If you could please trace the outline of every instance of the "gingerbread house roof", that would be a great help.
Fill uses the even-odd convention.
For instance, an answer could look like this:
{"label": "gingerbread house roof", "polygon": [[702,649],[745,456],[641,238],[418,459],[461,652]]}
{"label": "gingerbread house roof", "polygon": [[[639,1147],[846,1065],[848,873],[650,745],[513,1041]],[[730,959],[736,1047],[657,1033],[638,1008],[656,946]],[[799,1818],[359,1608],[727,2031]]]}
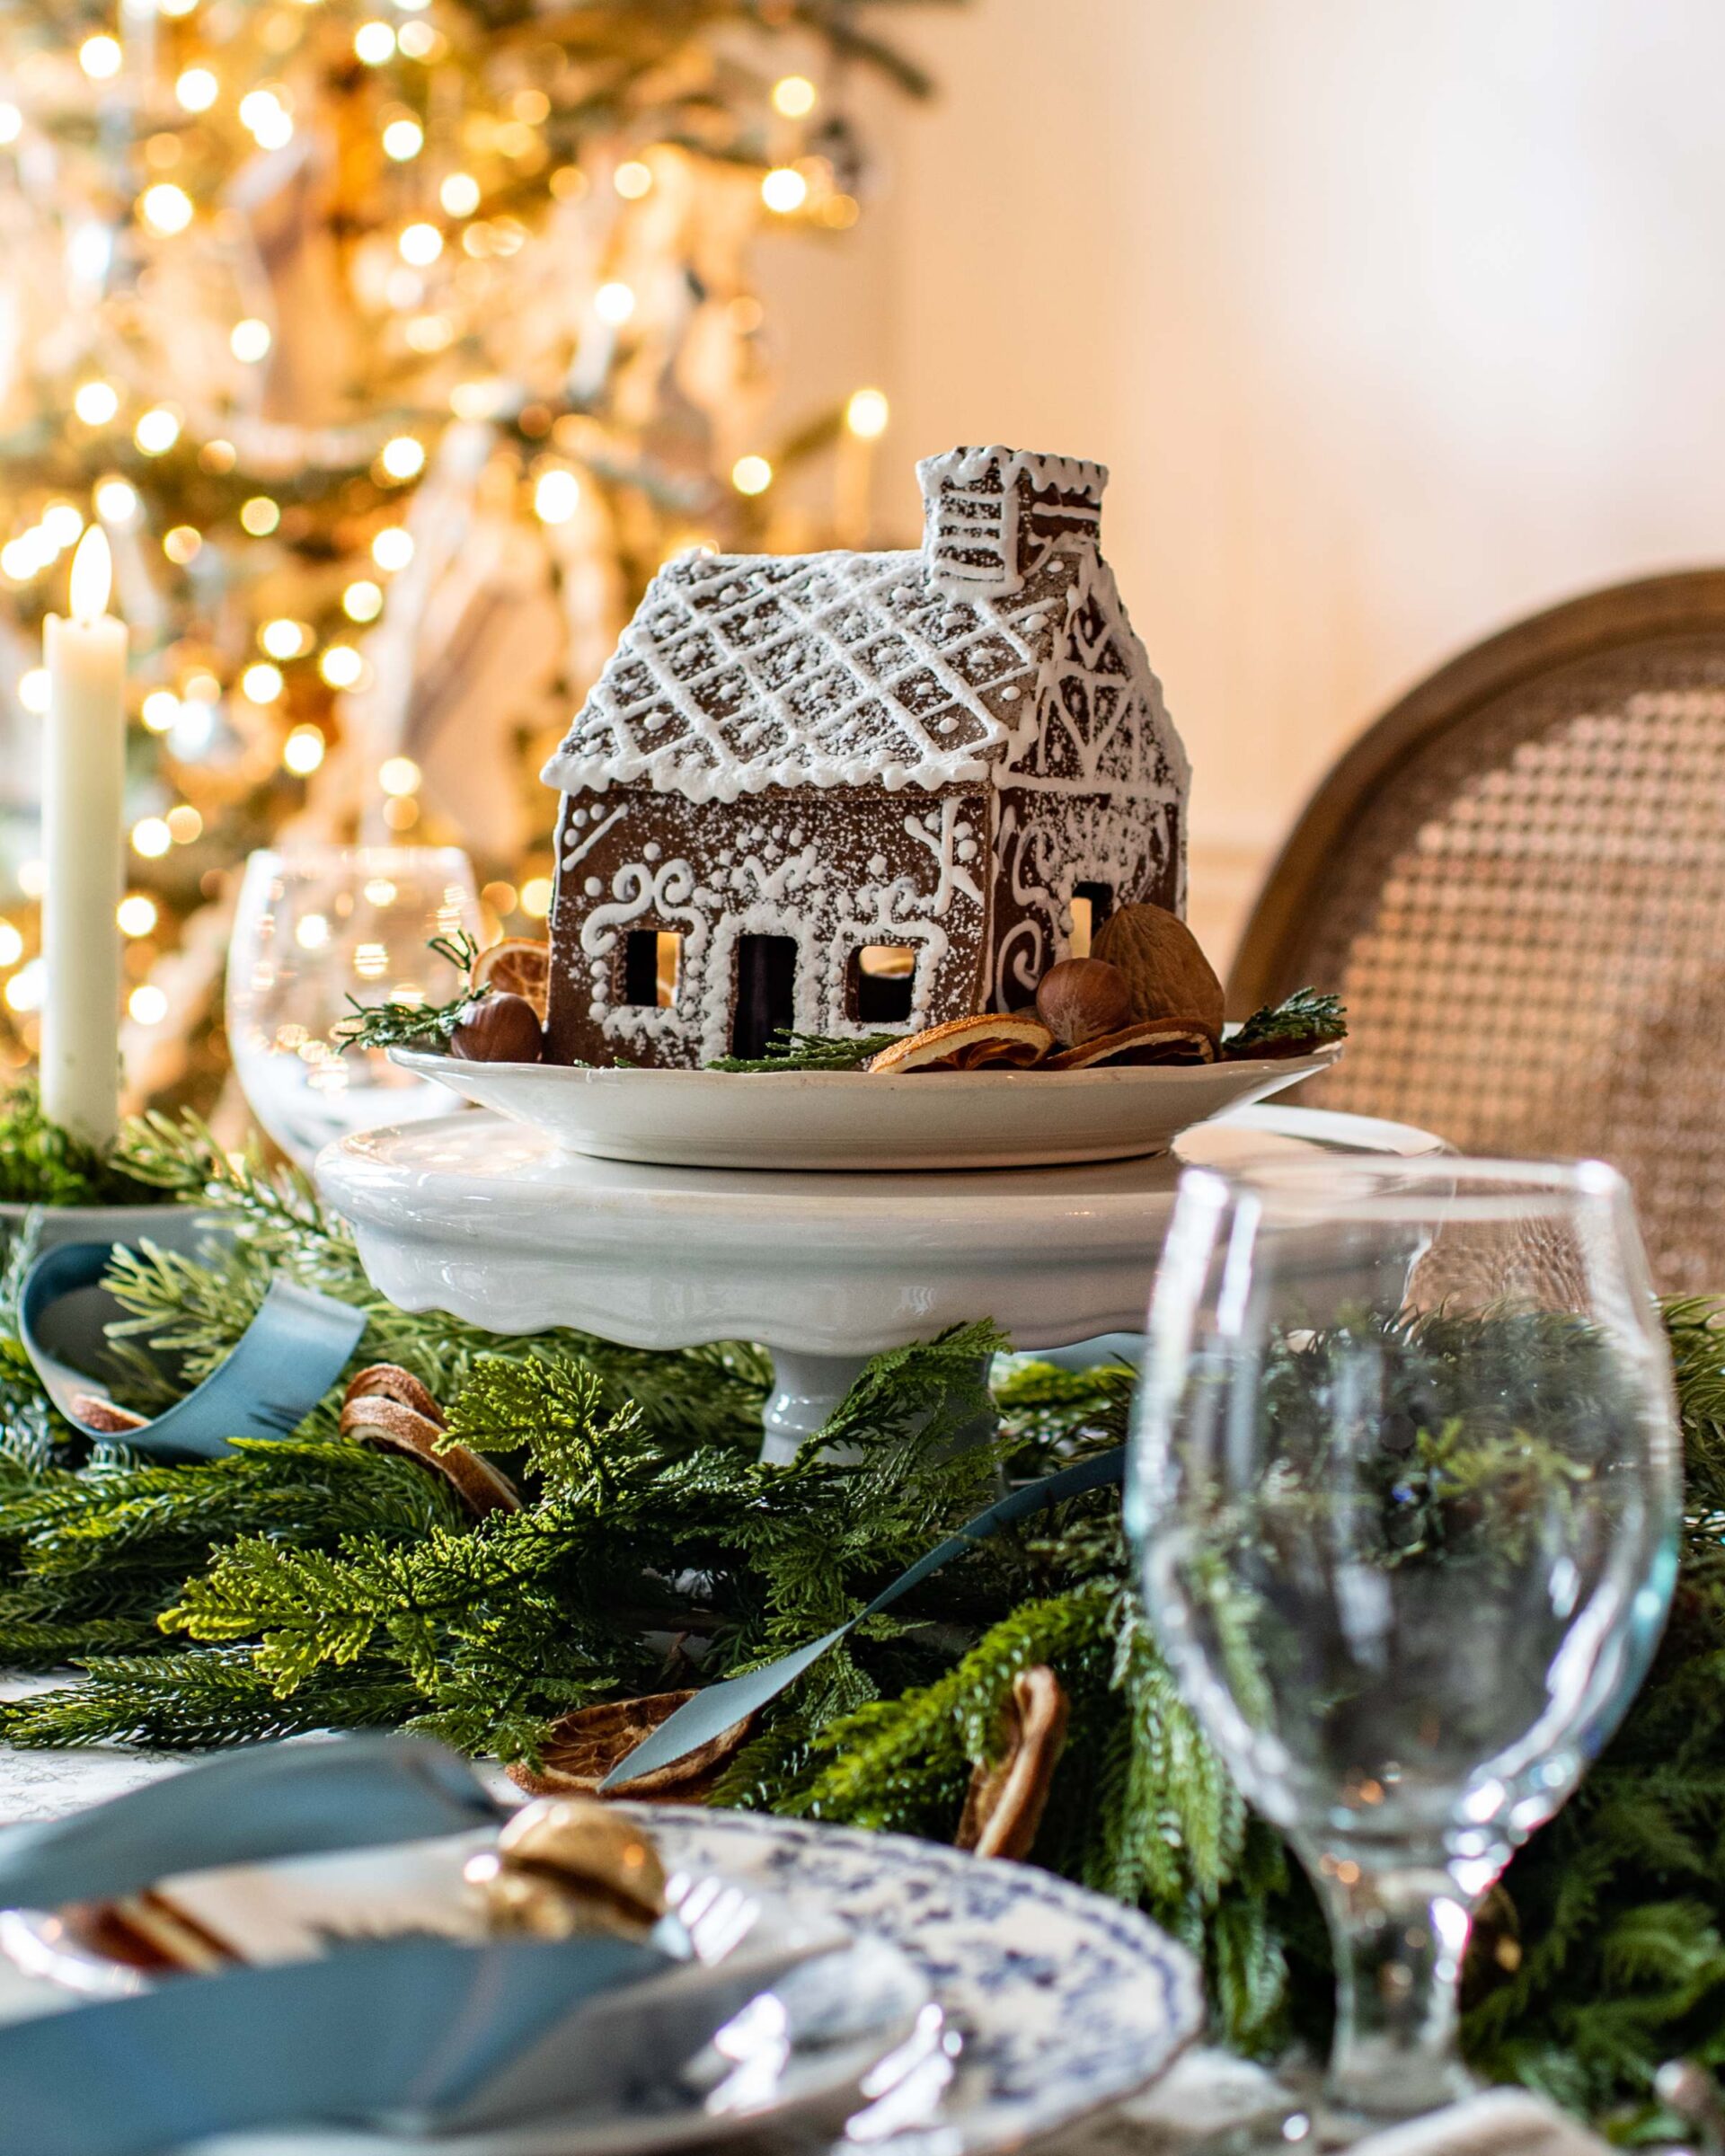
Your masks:
{"label": "gingerbread house roof", "polygon": [[1115,629],[1158,714],[1161,700],[1095,545],[1104,472],[1100,465],[996,448],[955,451],[921,464],[929,535],[920,552],[766,556],[685,555],[662,568],[543,778],[564,793],[641,783],[696,800],[729,800],[772,787],[868,785],[931,789],[981,778],[999,762],[1015,762],[1042,723],[1043,690],[1075,617],[1088,608]]}

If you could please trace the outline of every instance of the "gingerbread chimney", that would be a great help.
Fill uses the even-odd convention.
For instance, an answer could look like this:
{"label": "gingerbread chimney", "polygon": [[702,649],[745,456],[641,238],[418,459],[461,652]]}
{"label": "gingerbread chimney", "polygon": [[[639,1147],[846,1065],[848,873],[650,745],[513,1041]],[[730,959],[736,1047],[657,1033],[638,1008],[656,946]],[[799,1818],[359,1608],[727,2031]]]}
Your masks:
{"label": "gingerbread chimney", "polygon": [[1108,477],[1106,467],[1090,461],[994,446],[957,448],[917,464],[926,517],[924,551],[931,583],[949,596],[1013,595],[1059,541],[1075,541],[1093,551],[1098,545],[1101,497]]}

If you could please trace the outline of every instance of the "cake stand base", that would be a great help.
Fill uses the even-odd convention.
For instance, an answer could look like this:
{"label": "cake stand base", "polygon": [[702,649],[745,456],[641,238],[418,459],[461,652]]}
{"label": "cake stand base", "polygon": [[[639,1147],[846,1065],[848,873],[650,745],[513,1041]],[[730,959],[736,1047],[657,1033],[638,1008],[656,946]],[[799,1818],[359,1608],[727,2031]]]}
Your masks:
{"label": "cake stand base", "polygon": [[635,1347],[665,1348],[735,1338],[760,1342],[773,1352],[777,1384],[765,1413],[765,1458],[783,1461],[827,1420],[870,1355],[989,1316],[1023,1349],[1053,1348],[1139,1327],[1179,1173],[1190,1162],[1225,1167],[1272,1150],[1421,1153],[1443,1149],[1441,1140],[1406,1126],[1319,1111],[1256,1107],[1194,1127],[1163,1157],[1043,1169],[879,1174],[782,1173],[661,1167],[570,1155],[535,1130],[479,1111],[353,1135],[323,1150],[316,1167],[323,1197],[351,1223],[367,1274],[380,1291],[408,1310],[439,1308],[493,1331],[518,1334],[570,1325]]}

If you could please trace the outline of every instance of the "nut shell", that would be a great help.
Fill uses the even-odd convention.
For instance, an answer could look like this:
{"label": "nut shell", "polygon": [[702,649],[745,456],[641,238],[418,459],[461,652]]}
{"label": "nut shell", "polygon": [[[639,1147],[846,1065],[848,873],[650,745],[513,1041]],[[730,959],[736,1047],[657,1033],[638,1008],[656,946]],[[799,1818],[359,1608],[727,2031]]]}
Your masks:
{"label": "nut shell", "polygon": [[1223,986],[1188,926],[1174,914],[1149,903],[1128,906],[1110,915],[1093,939],[1092,956],[1110,964],[1125,975],[1131,993],[1134,1016],[1140,1021],[1180,1015],[1196,1019],[1219,1038],[1225,1019],[1225,998]]}
{"label": "nut shell", "polygon": [[523,997],[508,992],[492,992],[467,1005],[449,1040],[449,1054],[457,1059],[508,1063],[536,1063],[543,1059],[544,1039],[540,1021],[531,1003]]}
{"label": "nut shell", "polygon": [[[506,1769],[511,1781],[531,1795],[595,1794],[608,1773],[677,1710],[697,1694],[689,1689],[574,1709],[555,1722],[543,1747],[538,1769],[516,1761]],[[748,1716],[678,1760],[615,1783],[610,1794],[619,1798],[669,1803],[701,1803],[755,1726]]]}
{"label": "nut shell", "polygon": [[636,1936],[657,1921],[665,1908],[666,1875],[653,1844],[642,1831],[617,1812],[590,1798],[566,1796],[540,1798],[513,1816],[499,1834],[496,1849],[471,1859],[464,1876],[480,1895],[495,1927],[546,1938],[564,1938],[587,1930],[621,1930]]}
{"label": "nut shell", "polygon": [[1131,988],[1124,974],[1114,965],[1093,958],[1062,959],[1043,976],[1036,993],[1036,1013],[1063,1048],[1076,1046],[1089,1039],[1119,1030],[1132,1022],[1135,1015]]}

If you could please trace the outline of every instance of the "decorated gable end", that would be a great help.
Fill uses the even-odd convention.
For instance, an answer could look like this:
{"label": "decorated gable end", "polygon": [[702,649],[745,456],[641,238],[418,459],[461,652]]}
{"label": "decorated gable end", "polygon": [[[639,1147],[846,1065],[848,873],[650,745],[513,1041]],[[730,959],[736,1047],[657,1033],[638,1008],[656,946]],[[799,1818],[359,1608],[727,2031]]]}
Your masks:
{"label": "decorated gable end", "polygon": [[548,1038],[554,1060],[688,1066],[759,1049],[778,1028],[839,1036],[917,1029],[976,1012],[1027,1005],[1041,974],[1117,905],[1183,906],[1187,761],[1098,543],[1103,466],[998,447],[958,449],[919,464],[927,530],[920,551],[790,556],[686,555],[661,570],[544,778],[562,792]]}

